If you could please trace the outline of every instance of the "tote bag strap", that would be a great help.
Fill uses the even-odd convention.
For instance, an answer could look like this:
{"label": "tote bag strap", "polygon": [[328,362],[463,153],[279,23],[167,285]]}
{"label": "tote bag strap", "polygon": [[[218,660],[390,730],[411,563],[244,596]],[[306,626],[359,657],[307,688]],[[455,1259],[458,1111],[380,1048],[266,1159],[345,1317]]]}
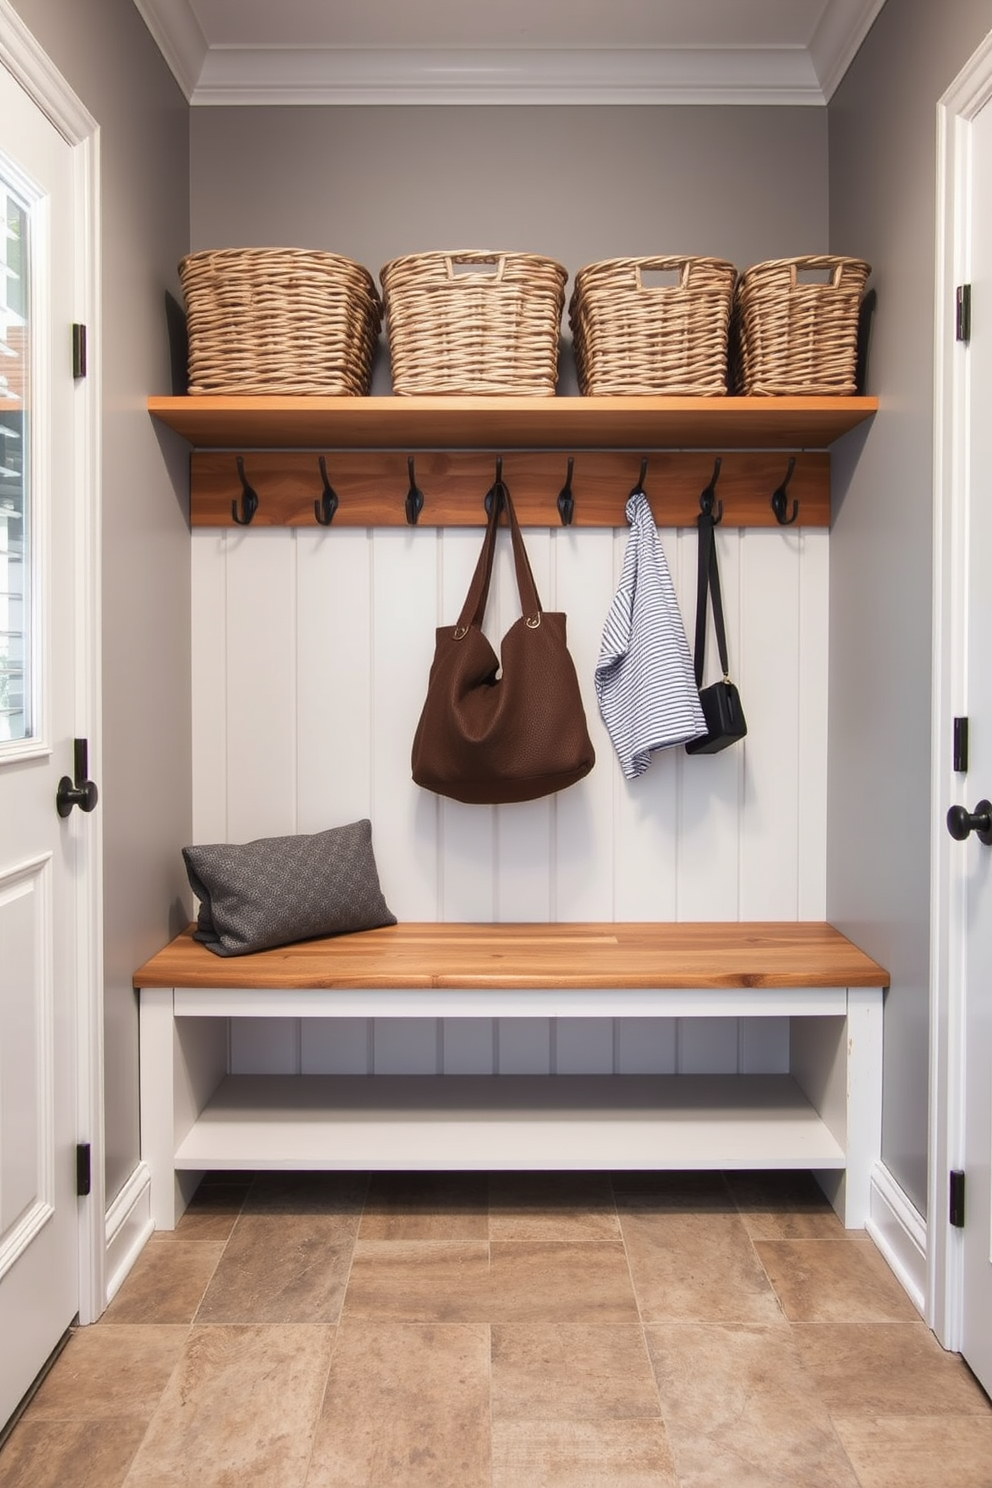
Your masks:
{"label": "tote bag strap", "polygon": [[490,588],[500,516],[505,508],[510,528],[518,592],[523,614],[530,621],[539,625],[541,606],[531,568],[508,489],[501,478],[497,478],[488,495],[489,513],[483,545],[469,589],[455,629],[463,634],[472,624],[481,627]]}
{"label": "tote bag strap", "polygon": [[729,679],[729,665],[724,616],[714,531],[716,525],[711,513],[701,512],[697,520],[698,541],[697,593],[694,651],[694,666],[697,689],[702,689],[703,682],[708,596],[712,595],[714,626],[722,671],[724,679]]}

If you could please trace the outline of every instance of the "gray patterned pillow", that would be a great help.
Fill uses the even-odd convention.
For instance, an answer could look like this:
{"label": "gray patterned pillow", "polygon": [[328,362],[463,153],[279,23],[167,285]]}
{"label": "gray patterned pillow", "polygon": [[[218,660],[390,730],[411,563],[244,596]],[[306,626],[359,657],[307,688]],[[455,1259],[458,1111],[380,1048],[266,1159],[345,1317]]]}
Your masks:
{"label": "gray patterned pillow", "polygon": [[183,853],[189,881],[201,904],[194,937],[220,956],[239,955],[296,941],[395,924],[396,919],[384,901],[372,848],[370,820],[363,820],[315,834],[260,839],[243,844],[216,844],[185,847]]}

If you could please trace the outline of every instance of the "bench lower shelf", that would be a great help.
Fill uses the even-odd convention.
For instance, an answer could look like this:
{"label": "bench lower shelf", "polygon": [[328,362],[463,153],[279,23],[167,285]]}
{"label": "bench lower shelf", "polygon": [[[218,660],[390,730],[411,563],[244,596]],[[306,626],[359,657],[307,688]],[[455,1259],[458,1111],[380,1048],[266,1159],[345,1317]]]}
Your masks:
{"label": "bench lower shelf", "polygon": [[845,1168],[845,1152],[791,1075],[689,1076],[226,1076],[175,1151],[175,1169],[198,1171],[252,1168],[353,1170],[650,1169]]}

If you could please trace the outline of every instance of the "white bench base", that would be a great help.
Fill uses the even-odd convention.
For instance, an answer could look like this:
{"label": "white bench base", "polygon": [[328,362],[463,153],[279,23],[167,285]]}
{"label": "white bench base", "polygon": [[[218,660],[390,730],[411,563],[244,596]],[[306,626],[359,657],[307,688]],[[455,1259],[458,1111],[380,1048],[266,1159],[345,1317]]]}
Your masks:
{"label": "white bench base", "polygon": [[[628,989],[608,994],[580,988],[491,989],[317,988],[285,990],[140,986],[142,1156],[151,1174],[152,1211],[157,1229],[173,1229],[203,1172],[234,1169],[453,1170],[809,1169],[815,1172],[846,1227],[862,1228],[868,1216],[870,1176],[881,1150],[882,987]],[[519,1016],[789,1017],[791,1070],[785,1075],[529,1076],[402,1076],[230,1075],[230,1019],[351,1016],[369,1017]]]}

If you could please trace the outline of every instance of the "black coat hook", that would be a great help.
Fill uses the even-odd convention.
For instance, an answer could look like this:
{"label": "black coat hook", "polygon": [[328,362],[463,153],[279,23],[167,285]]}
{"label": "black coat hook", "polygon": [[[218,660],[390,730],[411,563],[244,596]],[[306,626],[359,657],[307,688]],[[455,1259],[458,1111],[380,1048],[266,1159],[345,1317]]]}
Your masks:
{"label": "black coat hook", "polygon": [[722,464],[721,457],[716,457],[710,481],[701,493],[699,499],[701,513],[710,517],[714,526],[722,520],[723,512],[723,500],[715,501],[715,490]]}
{"label": "black coat hook", "polygon": [[798,515],[799,505],[798,500],[793,499],[791,515],[786,516],[786,509],[787,499],[786,492],[795,468],[795,457],[790,457],[787,471],[785,477],[771,496],[770,503],[777,521],[781,525],[790,525],[796,521]]}
{"label": "black coat hook", "polygon": [[323,485],[321,497],[314,504],[315,518],[320,525],[329,526],[333,520],[339,504],[339,498],[328,480],[325,457],[320,455],[318,462]]}
{"label": "black coat hook", "polygon": [[502,494],[501,490],[502,484],[502,457],[498,456],[495,463],[495,478],[493,486],[487,492],[484,499],[484,505],[487,517],[490,515],[494,496],[498,494],[500,504],[502,508]]}
{"label": "black coat hook", "polygon": [[238,456],[236,462],[238,474],[242,485],[241,511],[237,500],[232,501],[232,515],[235,522],[240,525],[250,525],[255,515],[259,504],[257,494],[248,482],[245,475],[243,458]]}
{"label": "black coat hook", "polygon": [[416,525],[424,504],[424,497],[422,491],[417,487],[415,479],[415,467],[414,458],[410,455],[408,462],[409,489],[405,501],[406,519],[408,524]]}
{"label": "black coat hook", "polygon": [[574,463],[574,459],[569,457],[567,463],[567,470],[566,481],[557,498],[557,505],[562,525],[567,526],[572,524],[574,513],[574,499],[572,491],[572,479]]}
{"label": "black coat hook", "polygon": [[647,457],[642,457],[639,476],[634,490],[643,492],[644,490],[649,462]]}

